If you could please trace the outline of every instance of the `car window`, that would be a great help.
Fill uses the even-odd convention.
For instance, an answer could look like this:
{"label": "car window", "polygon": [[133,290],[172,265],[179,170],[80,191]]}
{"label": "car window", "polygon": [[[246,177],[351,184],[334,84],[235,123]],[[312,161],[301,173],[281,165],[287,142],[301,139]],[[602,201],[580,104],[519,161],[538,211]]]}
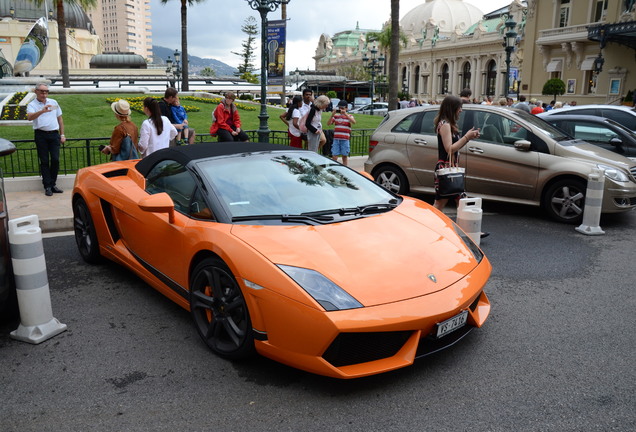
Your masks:
{"label": "car window", "polygon": [[414,128],[413,132],[421,134],[431,134],[436,135],[434,123],[434,120],[438,112],[439,111],[425,111],[422,116],[420,121],[418,125]]}
{"label": "car window", "polygon": [[607,127],[605,126],[583,121],[584,122],[577,123],[573,125],[575,138],[599,143],[609,143],[612,138],[618,137],[618,135]]}
{"label": "car window", "polygon": [[573,111],[569,114],[586,115],[597,115],[599,114],[596,109],[590,108],[586,109],[582,109],[572,110]]}
{"label": "car window", "polygon": [[414,113],[406,117],[400,121],[397,125],[393,127],[392,132],[403,133],[410,133],[412,125],[414,124],[418,116],[418,113]]}
{"label": "car window", "polygon": [[602,116],[613,120],[621,124],[631,130],[636,129],[636,116],[627,112],[623,112],[622,110],[602,110]]}
{"label": "car window", "polygon": [[393,202],[396,198],[383,188],[352,170],[338,163],[319,155],[306,152],[252,154],[248,158],[238,157],[211,159],[200,162],[197,166],[232,217],[240,217],[256,215],[294,215]]}
{"label": "car window", "polygon": [[192,175],[184,166],[177,162],[172,160],[165,160],[158,163],[148,174],[146,178],[146,191],[150,194],[155,194],[163,192],[167,193],[174,202],[175,210],[191,216],[204,219],[208,219],[212,218],[212,214],[205,202]]}

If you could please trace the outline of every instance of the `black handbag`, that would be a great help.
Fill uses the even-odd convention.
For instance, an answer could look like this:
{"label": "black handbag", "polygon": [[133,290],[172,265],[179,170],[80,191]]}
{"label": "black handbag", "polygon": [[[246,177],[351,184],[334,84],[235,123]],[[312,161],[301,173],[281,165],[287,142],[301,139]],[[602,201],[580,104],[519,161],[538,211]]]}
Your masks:
{"label": "black handbag", "polygon": [[447,166],[436,171],[438,182],[438,195],[444,197],[449,197],[462,194],[465,190],[465,168],[454,166],[452,153],[449,156],[450,160],[446,164]]}

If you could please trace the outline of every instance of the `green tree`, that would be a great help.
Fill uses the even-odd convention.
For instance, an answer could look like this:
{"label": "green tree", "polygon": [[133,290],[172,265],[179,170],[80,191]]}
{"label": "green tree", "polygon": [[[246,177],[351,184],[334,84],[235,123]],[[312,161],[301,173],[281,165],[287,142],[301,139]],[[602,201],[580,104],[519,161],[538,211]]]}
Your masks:
{"label": "green tree", "polygon": [[[180,0],[181,8],[180,6],[181,26],[181,34],[182,68],[182,91],[189,91],[189,78],[188,80],[189,73],[188,54],[187,31],[187,9],[188,5],[192,6],[194,3],[198,3],[204,0]],[[169,0],[161,0],[161,4],[165,5]]]}
{"label": "green tree", "polygon": [[566,90],[566,85],[561,79],[557,78],[552,78],[545,83],[542,92],[543,95],[553,95],[555,101],[558,95],[563,95]]}
{"label": "green tree", "polygon": [[244,72],[240,77],[240,78],[245,80],[250,83],[255,84],[259,84],[260,80],[259,76],[252,72]]}
{"label": "green tree", "polygon": [[[58,30],[59,46],[61,66],[61,71],[63,87],[68,88],[70,87],[68,60],[68,54],[64,8],[64,0],[53,0],[56,10],[56,17]],[[66,0],[66,3],[79,5],[86,10],[96,6],[98,0]],[[44,0],[35,0],[36,5],[41,6],[44,2]]]}
{"label": "green tree", "polygon": [[253,63],[255,56],[255,49],[256,37],[259,33],[258,25],[256,20],[253,16],[249,16],[245,21],[241,28],[242,32],[247,35],[247,39],[242,42],[242,52],[231,52],[241,58],[241,64],[237,67],[238,71],[236,75],[251,82],[254,81],[249,81],[250,75],[254,75],[253,73],[256,69]]}
{"label": "green tree", "polygon": [[200,75],[202,76],[211,77],[216,77],[216,73],[215,70],[209,67],[205,67],[200,71]]}

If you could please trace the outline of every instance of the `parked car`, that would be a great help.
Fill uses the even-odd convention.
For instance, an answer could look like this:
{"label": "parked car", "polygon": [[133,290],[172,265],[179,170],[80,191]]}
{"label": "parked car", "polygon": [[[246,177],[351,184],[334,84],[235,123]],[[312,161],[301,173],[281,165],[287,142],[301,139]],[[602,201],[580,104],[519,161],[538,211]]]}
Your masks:
{"label": "parked car", "polygon": [[[128,268],[164,295],[191,312],[195,326],[204,343],[214,352],[229,359],[243,358],[255,351],[274,360],[314,373],[343,378],[354,378],[383,372],[411,365],[414,359],[451,345],[485,322],[491,308],[484,289],[492,267],[481,251],[451,220],[422,201],[391,194],[364,175],[314,152],[271,144],[247,143],[206,143],[160,150],[139,161],[112,162],[78,170],[72,200],[77,246],[84,261],[97,264],[103,256]],[[387,258],[378,257],[378,249],[392,251]]]}
{"label": "parked car", "polygon": [[369,104],[359,107],[360,108],[355,108],[350,111],[351,114],[371,114],[371,109],[373,106],[373,115],[385,115],[388,111],[388,103],[382,102],[374,102],[373,104]]}
{"label": "parked car", "polygon": [[547,113],[538,114],[539,117],[573,137],[588,142],[630,158],[636,161],[636,134],[613,120],[601,117],[574,114],[570,115],[546,115]]}
{"label": "parked car", "polygon": [[[18,314],[18,306],[15,283],[12,268],[8,234],[8,222],[9,218],[8,214],[3,174],[0,168],[0,271],[0,321],[3,321],[15,318]],[[5,156],[15,152],[16,148],[14,144],[6,139],[0,138],[0,156]]]}
{"label": "parked car", "polygon": [[546,112],[546,116],[575,115],[584,115],[608,118],[613,120],[630,130],[636,133],[636,109],[625,106],[596,104],[589,104],[591,105],[571,106],[551,110]]}
{"label": "parked car", "polygon": [[369,97],[355,97],[354,100],[353,105],[353,109],[361,107],[372,103],[372,99]]}
{"label": "parked car", "polygon": [[[625,157],[571,137],[543,120],[520,110],[486,105],[463,105],[458,127],[464,133],[474,126],[481,129],[481,137],[471,142],[461,150],[460,165],[466,168],[466,189],[470,195],[487,199],[542,206],[553,219],[563,222],[578,223],[582,220],[588,175],[596,168],[605,170],[605,186],[601,211],[606,213],[625,211],[636,207],[636,163]],[[434,168],[438,158],[438,144],[433,122],[439,108],[433,106],[390,111],[371,137],[369,158],[365,163],[365,170],[373,175],[377,182],[395,193],[404,194],[410,191],[434,193]]]}

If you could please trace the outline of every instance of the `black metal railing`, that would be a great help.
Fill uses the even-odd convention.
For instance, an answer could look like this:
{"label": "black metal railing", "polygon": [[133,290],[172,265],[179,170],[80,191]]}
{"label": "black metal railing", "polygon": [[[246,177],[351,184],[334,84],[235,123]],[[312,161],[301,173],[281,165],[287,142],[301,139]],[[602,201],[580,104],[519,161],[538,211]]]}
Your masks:
{"label": "black metal railing", "polygon": [[[110,158],[99,151],[99,145],[108,145],[110,137],[99,137],[97,138],[83,138],[67,139],[60,149],[60,162],[59,175],[75,174],[79,168],[108,162]],[[0,166],[5,177],[39,176],[39,163],[36,146],[33,140],[16,140],[12,142],[17,146],[16,152],[0,159]],[[363,156],[368,154],[369,140],[374,129],[354,129],[351,134],[351,156]],[[270,131],[270,142],[275,144],[288,145],[289,141],[287,131]],[[215,142],[215,138],[208,135],[197,135],[196,143]],[[245,131],[253,142],[258,138],[258,130]]]}

